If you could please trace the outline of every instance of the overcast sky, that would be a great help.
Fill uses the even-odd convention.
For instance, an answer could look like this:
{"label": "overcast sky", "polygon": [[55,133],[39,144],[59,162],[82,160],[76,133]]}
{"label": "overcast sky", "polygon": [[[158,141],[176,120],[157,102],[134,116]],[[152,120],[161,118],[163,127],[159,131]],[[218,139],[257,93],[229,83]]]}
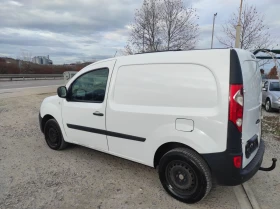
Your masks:
{"label": "overcast sky", "polygon": [[[88,61],[94,59],[101,59],[113,56],[117,50],[122,49],[126,44],[129,33],[128,25],[132,23],[135,10],[141,6],[143,0],[39,0],[0,0],[0,56],[7,56],[15,58],[19,57],[24,51],[32,54],[32,56],[41,55],[49,55],[55,64],[71,63],[78,61]],[[197,8],[197,12],[200,18],[198,21],[200,28],[199,42],[196,48],[210,48],[213,15],[214,13],[218,13],[216,20],[215,34],[219,36],[221,26],[239,6],[240,0],[193,0],[191,3],[192,7]],[[256,5],[259,12],[262,12],[265,16],[265,21],[269,26],[271,35],[279,38],[280,30],[280,20],[279,16],[280,6],[280,0],[245,0],[245,2]],[[216,38],[214,40],[214,47],[222,47]]]}

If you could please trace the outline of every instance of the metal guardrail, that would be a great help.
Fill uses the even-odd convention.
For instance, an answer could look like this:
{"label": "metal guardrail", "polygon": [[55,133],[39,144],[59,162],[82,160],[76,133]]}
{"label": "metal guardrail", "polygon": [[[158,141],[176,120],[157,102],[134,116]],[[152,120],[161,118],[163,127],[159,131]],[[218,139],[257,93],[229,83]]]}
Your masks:
{"label": "metal guardrail", "polygon": [[11,81],[16,78],[22,78],[24,80],[26,78],[34,78],[35,80],[40,78],[41,79],[45,79],[49,78],[49,79],[53,78],[54,79],[59,78],[63,78],[63,74],[0,74],[0,79],[10,79]]}

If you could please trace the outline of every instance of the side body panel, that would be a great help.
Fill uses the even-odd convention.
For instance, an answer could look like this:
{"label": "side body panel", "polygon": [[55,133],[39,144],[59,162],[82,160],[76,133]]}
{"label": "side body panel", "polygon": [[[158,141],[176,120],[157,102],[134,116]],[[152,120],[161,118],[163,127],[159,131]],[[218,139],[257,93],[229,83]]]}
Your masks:
{"label": "side body panel", "polygon": [[[153,166],[154,155],[157,149],[162,145],[169,142],[177,142],[185,144],[200,153],[208,153],[221,152],[225,151],[227,140],[228,108],[229,84],[229,50],[214,50],[208,51],[198,50],[196,51],[157,53],[145,55],[130,56],[126,59],[122,58],[117,61],[113,73],[111,81],[107,104],[106,117],[106,126],[108,131],[111,131],[141,137],[147,139],[143,142],[135,141],[111,136],[107,136],[109,148],[109,152],[115,155],[151,166]],[[192,120],[194,123],[185,123],[184,131],[176,129],[176,119],[181,119]],[[177,125],[181,127],[182,123]],[[187,127],[193,125],[193,127]]]}

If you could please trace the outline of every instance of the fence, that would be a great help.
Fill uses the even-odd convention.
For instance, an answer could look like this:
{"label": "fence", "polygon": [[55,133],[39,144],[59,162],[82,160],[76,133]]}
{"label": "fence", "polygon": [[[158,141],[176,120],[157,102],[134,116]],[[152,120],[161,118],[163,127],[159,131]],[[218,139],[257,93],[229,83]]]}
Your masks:
{"label": "fence", "polygon": [[0,74],[0,80],[3,79],[10,79],[12,82],[12,80],[18,78],[16,79],[22,78],[23,80],[27,78],[32,78],[36,80],[37,79],[52,79],[61,78],[61,79],[63,78],[63,74]]}

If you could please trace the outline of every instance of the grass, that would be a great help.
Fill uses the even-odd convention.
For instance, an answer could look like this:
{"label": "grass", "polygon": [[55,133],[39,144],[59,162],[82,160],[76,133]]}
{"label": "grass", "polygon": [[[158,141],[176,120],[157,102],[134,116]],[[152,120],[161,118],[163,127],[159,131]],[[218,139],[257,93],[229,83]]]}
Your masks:
{"label": "grass", "polygon": [[280,116],[265,116],[262,121],[262,131],[265,133],[270,133],[278,137],[279,139],[280,137]]}

